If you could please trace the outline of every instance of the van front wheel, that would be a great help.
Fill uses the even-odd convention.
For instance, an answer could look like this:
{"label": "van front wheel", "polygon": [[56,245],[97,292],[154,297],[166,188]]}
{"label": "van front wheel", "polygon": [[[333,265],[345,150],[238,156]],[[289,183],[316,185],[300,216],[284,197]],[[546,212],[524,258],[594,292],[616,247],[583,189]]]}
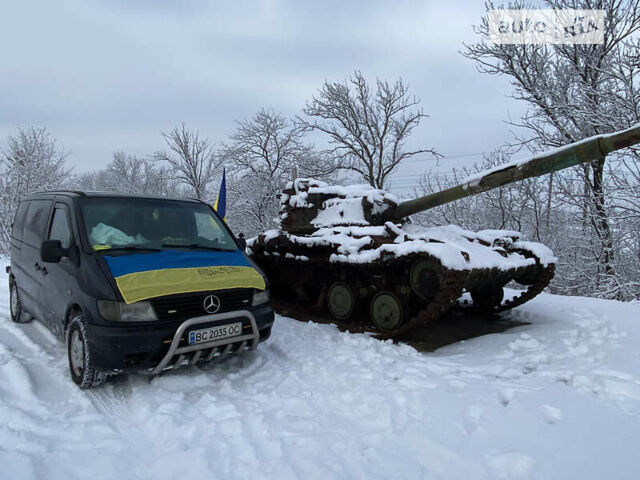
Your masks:
{"label": "van front wheel", "polygon": [[67,329],[66,336],[66,340],[70,373],[73,381],[82,389],[92,388],[101,384],[106,380],[106,375],[94,367],[92,361],[87,337],[86,322],[83,315],[78,315],[71,320]]}

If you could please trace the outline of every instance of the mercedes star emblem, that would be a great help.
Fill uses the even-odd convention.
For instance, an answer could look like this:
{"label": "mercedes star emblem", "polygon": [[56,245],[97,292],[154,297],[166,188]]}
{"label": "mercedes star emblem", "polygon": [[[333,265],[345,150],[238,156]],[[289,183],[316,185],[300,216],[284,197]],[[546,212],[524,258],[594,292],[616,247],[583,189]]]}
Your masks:
{"label": "mercedes star emblem", "polygon": [[220,300],[217,296],[213,295],[209,295],[205,297],[203,304],[205,311],[212,314],[217,312],[220,308],[221,304]]}

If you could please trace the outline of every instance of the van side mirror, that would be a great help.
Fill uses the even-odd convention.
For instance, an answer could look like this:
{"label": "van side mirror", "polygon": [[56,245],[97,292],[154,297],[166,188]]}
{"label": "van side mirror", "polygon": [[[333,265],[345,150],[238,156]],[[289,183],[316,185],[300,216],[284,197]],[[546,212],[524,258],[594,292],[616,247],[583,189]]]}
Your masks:
{"label": "van side mirror", "polygon": [[67,250],[63,248],[59,240],[46,240],[42,242],[40,250],[40,256],[42,261],[50,263],[59,263],[62,257],[67,255]]}
{"label": "van side mirror", "polygon": [[237,239],[242,249],[245,249],[247,244],[244,234],[244,233],[240,232]]}

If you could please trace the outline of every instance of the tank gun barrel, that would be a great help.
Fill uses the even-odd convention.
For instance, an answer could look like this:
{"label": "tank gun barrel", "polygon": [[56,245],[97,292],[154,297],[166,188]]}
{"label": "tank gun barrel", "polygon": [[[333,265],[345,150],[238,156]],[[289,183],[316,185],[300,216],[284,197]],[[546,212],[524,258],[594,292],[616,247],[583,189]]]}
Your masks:
{"label": "tank gun barrel", "polygon": [[622,131],[591,137],[559,148],[552,151],[536,155],[530,159],[511,163],[479,174],[452,188],[401,203],[388,214],[388,220],[399,220],[405,217],[472,195],[494,189],[524,179],[543,175],[602,158],[614,151],[635,145],[640,143],[640,123],[632,127]]}

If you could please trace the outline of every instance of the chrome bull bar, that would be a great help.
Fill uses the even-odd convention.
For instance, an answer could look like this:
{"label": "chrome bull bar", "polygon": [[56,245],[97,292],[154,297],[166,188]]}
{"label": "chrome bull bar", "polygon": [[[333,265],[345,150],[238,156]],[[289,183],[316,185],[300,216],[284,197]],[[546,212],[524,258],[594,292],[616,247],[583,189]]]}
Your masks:
{"label": "chrome bull bar", "polygon": [[[249,350],[255,350],[258,344],[260,335],[255,318],[252,313],[246,310],[235,311],[192,318],[182,323],[176,331],[168,351],[158,365],[150,371],[150,375],[156,375],[165,369],[178,367],[182,365],[187,358],[188,354],[193,353],[188,362],[191,365],[202,359],[203,352],[211,348],[211,352],[203,359],[209,361],[217,357],[223,357],[229,354],[234,344],[239,344],[237,351],[243,351],[249,344]],[[241,319],[248,318],[252,329],[251,333],[217,340],[179,347],[182,337],[187,329],[195,325],[206,323],[217,323],[232,319]],[[179,357],[173,364],[169,363],[175,356]],[[225,347],[220,351],[221,346]]]}

